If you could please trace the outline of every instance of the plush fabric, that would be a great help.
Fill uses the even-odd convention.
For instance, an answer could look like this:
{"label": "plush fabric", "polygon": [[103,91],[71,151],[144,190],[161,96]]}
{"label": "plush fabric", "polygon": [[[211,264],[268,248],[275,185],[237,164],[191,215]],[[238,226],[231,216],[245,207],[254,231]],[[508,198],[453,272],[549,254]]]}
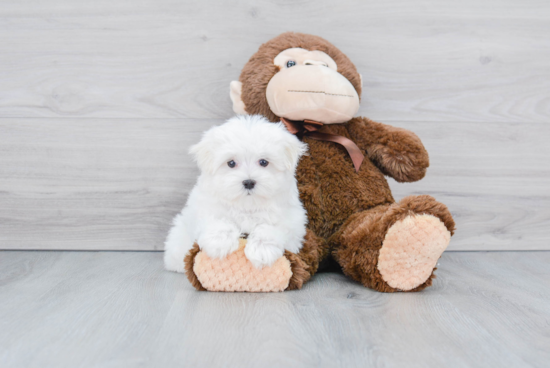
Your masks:
{"label": "plush fabric", "polygon": [[203,252],[198,252],[194,259],[193,272],[201,286],[205,289],[209,291],[272,292],[277,292],[285,290],[289,285],[292,274],[290,261],[285,257],[279,258],[272,266],[259,269],[255,268],[249,260],[245,257],[244,250],[246,244],[246,240],[240,238],[240,246],[238,250],[228,256],[224,259],[212,259]]}
{"label": "plush fabric", "polygon": [[[326,54],[320,51],[307,51],[303,49],[295,48],[283,52],[276,57],[274,63],[282,69],[269,81],[266,91],[267,100],[271,111],[277,115],[293,120],[302,120],[306,119],[321,120],[325,123],[340,123],[348,121],[357,113],[359,106],[359,98],[353,85],[342,75],[337,72],[335,62]],[[284,67],[289,59],[299,64],[289,68]],[[312,68],[311,65],[320,65],[322,68]],[[307,85],[307,89],[302,88]]]}
{"label": "plush fabric", "polygon": [[243,69],[240,78],[240,82],[242,82],[242,100],[244,103],[246,112],[250,114],[260,114],[265,116],[270,120],[274,122],[279,121],[280,117],[276,115],[270,110],[266,95],[267,86],[271,79],[281,68],[274,64],[274,60],[282,51],[293,48],[301,48],[312,51],[316,50],[324,52],[336,62],[338,71],[342,75],[351,82],[360,97],[361,93],[361,78],[351,60],[333,45],[320,37],[298,33],[289,32],[281,35],[261,45],[257,53],[253,55]]}
{"label": "plush fabric", "polygon": [[303,285],[318,269],[318,260],[328,255],[328,247],[324,241],[314,235],[311,231],[307,230],[304,245],[297,255],[285,250],[284,256],[271,267],[263,269],[259,272],[250,268],[250,264],[244,257],[244,247],[247,243],[241,238],[240,247],[238,251],[223,260],[212,260],[201,253],[199,246],[195,244],[184,260],[186,274],[191,284],[199,291],[246,291],[250,292],[292,290],[301,289]]}
{"label": "plush fabric", "polygon": [[385,282],[393,288],[403,290],[411,290],[424,282],[431,274],[441,254],[449,242],[450,234],[443,223],[437,217],[425,214],[414,216],[408,216],[392,225],[387,232],[380,251],[377,268]]}
{"label": "plush fabric", "polygon": [[[419,138],[412,132],[376,122],[364,117],[356,117],[341,123],[324,125],[319,132],[344,136],[355,142],[365,156],[359,172],[356,172],[349,155],[343,146],[331,142],[315,140],[306,136],[302,139],[309,145],[309,154],[301,158],[296,173],[301,198],[308,215],[308,230],[302,251],[295,255],[285,254],[286,259],[293,259],[301,273],[293,287],[302,286],[312,275],[332,258],[339,264],[344,274],[366,286],[382,292],[409,291],[420,291],[431,285],[437,260],[447,246],[455,228],[455,223],[447,207],[428,195],[409,196],[396,203],[385,176],[389,176],[400,182],[412,182],[424,178],[429,164],[429,157]],[[239,81],[241,85],[240,95],[233,93],[232,98],[238,108],[242,101],[248,114],[264,114],[271,122],[278,122],[281,118],[270,109],[266,95],[267,84],[282,68],[274,64],[274,58],[286,49],[297,48],[322,51],[335,61],[338,72],[352,84],[360,97],[361,91],[361,77],[347,56],[327,41],[317,36],[289,32],[276,37],[262,45],[243,68]]]}

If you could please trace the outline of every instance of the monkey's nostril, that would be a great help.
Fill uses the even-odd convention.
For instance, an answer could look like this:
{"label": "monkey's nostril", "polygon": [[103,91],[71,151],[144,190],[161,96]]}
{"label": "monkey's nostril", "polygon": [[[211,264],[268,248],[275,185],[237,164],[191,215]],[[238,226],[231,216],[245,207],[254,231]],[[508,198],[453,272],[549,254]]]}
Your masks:
{"label": "monkey's nostril", "polygon": [[244,180],[243,183],[244,188],[249,190],[254,188],[256,181],[252,180]]}

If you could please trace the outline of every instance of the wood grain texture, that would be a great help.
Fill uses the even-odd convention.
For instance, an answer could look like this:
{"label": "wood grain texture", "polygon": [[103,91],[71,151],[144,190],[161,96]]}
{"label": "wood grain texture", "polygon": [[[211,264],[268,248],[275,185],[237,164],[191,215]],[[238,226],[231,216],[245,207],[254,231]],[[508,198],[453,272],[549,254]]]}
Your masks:
{"label": "wood grain texture", "polygon": [[300,291],[266,294],[196,292],[183,275],[162,271],[162,254],[142,252],[28,252],[0,251],[0,360],[2,367],[172,367],[484,367],[545,367],[550,359],[550,335],[547,328],[550,315],[550,252],[443,253],[434,286],[420,293],[382,294],[362,287],[339,274],[318,274]]}
{"label": "wood grain texture", "polygon": [[[200,132],[223,120],[181,119],[0,119],[0,249],[78,249],[161,250],[172,217],[183,207],[188,193],[194,184],[198,171],[187,152],[188,147],[199,139]],[[430,194],[448,206],[456,219],[458,230],[450,245],[450,250],[550,249],[550,173],[548,169],[550,124],[527,124],[423,123],[401,122],[394,125],[414,130],[423,141],[431,155],[431,166],[425,179],[413,184],[400,184],[390,181],[396,200],[411,194]]]}
{"label": "wood grain texture", "polygon": [[390,185],[396,200],[411,194],[430,194],[449,207],[457,223],[457,230],[448,248],[452,250],[487,250],[512,249],[519,250],[550,249],[550,147],[547,142],[550,135],[550,124],[510,124],[494,123],[488,124],[466,123],[399,123],[392,124],[412,130],[421,138],[430,155],[430,167],[425,178],[415,183],[400,184],[390,179]]}
{"label": "wood grain texture", "polygon": [[429,150],[432,165],[425,180],[402,186],[391,181],[396,200],[409,194],[431,194],[448,205],[457,221],[458,231],[449,248],[454,250],[509,249],[550,249],[550,179],[549,162],[550,76],[550,5],[544,1],[464,1],[458,2],[389,0],[384,2],[343,0],[336,3],[325,1],[221,1],[193,2],[165,0],[117,1],[52,0],[47,2],[5,0],[0,8],[0,223],[0,249],[91,249],[160,250],[172,216],[181,208],[198,172],[186,153],[190,144],[198,139],[200,132],[232,115],[228,91],[229,82],[237,78],[243,65],[261,43],[286,30],[319,34],[336,44],[354,61],[363,75],[364,93],[360,115],[417,131]]}
{"label": "wood grain texture", "polygon": [[196,180],[198,170],[187,153],[189,146],[199,140],[201,132],[216,122],[211,120],[79,119],[29,119],[2,121],[0,131],[4,144],[0,145],[0,175],[3,179],[0,183],[0,247],[6,249],[121,249],[147,250],[161,249],[172,218],[183,207],[188,192]]}
{"label": "wood grain texture", "polygon": [[260,44],[282,32],[292,30],[321,35],[330,40],[349,55],[363,75],[364,87],[363,104],[359,114],[385,121],[549,122],[550,111],[550,4],[543,0],[511,1],[487,1],[467,0],[458,2],[391,0],[382,2],[343,0],[336,3],[328,1],[218,1],[198,2],[165,0],[117,1],[52,0],[45,2],[21,0],[2,2],[0,15],[0,117],[39,117],[226,118],[231,112],[228,90],[229,82],[238,78],[241,68]]}

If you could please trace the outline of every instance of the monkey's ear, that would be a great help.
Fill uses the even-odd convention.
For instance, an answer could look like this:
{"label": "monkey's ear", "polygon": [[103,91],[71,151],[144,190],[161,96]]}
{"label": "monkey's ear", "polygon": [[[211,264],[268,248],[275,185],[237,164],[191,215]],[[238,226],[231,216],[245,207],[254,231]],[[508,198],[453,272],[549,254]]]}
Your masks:
{"label": "monkey's ear", "polygon": [[363,81],[362,74],[359,74],[361,86],[361,89],[363,85]]}
{"label": "monkey's ear", "polygon": [[230,97],[233,103],[233,110],[236,114],[245,115],[247,114],[245,110],[245,105],[243,101],[241,96],[242,90],[242,82],[238,81],[232,81],[230,84]]}

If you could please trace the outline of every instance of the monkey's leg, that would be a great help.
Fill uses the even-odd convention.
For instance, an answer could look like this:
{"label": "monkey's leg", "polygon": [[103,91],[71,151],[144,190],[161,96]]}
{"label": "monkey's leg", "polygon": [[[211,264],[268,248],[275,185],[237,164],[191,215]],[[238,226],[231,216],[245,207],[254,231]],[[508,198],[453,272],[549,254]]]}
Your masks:
{"label": "monkey's leg", "polygon": [[[328,256],[328,248],[325,240],[317,236],[309,230],[307,230],[302,249],[298,254],[285,251],[284,255],[290,263],[290,269],[288,283],[286,290],[300,289],[306,281],[308,281],[317,270],[321,259]],[[200,278],[195,272],[195,262],[200,251],[199,246],[195,243],[193,247],[184,259],[185,271],[187,277],[191,283],[198,291],[207,290],[201,283]],[[255,277],[245,273],[241,275],[242,278],[251,277]],[[233,273],[233,267],[226,268],[225,271]],[[220,275],[221,279],[225,279],[227,275]],[[210,274],[209,278],[214,276]],[[234,262],[235,260],[229,262]]]}
{"label": "monkey's leg", "polygon": [[368,287],[384,292],[407,291],[419,291],[431,285],[436,263],[447,246],[454,231],[454,221],[446,206],[436,201],[432,196],[409,196],[397,203],[377,207],[369,210],[354,214],[330,240],[335,247],[333,254],[346,275]]}
{"label": "monkey's leg", "polygon": [[291,262],[292,276],[289,285],[286,290],[290,290],[301,289],[304,283],[308,281],[317,271],[321,260],[328,256],[328,246],[325,240],[314,234],[311,230],[307,229],[302,248],[298,254],[285,251],[285,257]]}
{"label": "monkey's leg", "polygon": [[194,266],[196,255],[200,252],[200,248],[196,242],[193,247],[185,257],[183,261],[184,261],[184,265],[185,273],[188,279],[194,288],[195,287],[198,291],[203,291],[207,290],[203,287],[194,271]]}

